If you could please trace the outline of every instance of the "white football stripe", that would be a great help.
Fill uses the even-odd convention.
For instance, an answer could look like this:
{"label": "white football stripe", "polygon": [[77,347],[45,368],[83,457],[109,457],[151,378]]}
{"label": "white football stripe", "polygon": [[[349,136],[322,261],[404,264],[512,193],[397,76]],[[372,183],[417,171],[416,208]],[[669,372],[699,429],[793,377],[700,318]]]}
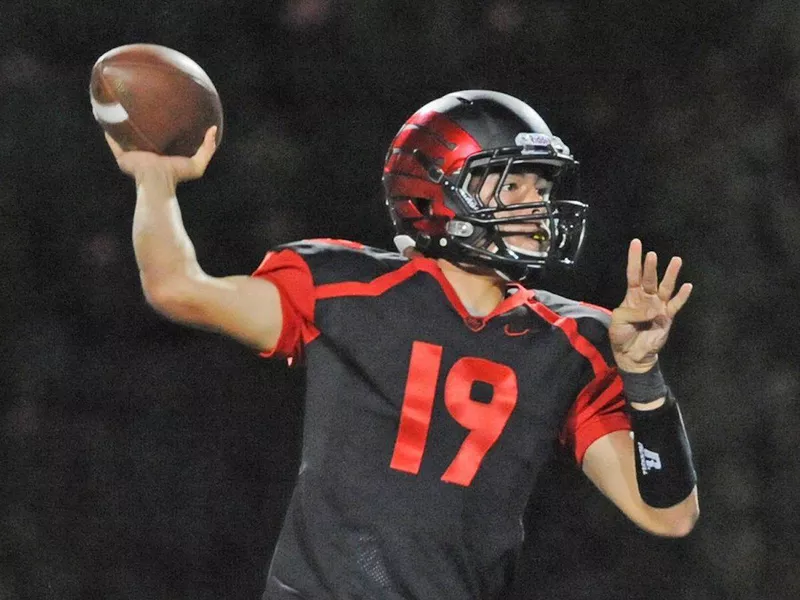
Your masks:
{"label": "white football stripe", "polygon": [[99,121],[108,124],[116,124],[121,123],[127,120],[129,116],[127,112],[120,103],[105,104],[98,102],[91,94],[90,98],[94,117]]}

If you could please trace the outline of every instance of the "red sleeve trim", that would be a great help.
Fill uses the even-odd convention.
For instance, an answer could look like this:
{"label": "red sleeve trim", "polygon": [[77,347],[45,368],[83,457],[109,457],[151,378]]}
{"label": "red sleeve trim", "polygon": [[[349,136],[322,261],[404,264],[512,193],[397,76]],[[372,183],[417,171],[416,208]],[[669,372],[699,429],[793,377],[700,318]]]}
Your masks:
{"label": "red sleeve trim", "polygon": [[317,337],[320,333],[313,324],[315,305],[315,292],[312,275],[308,266],[301,256],[289,249],[276,252],[269,252],[252,276],[268,280],[278,288],[283,321],[280,335],[275,347],[259,354],[266,359],[277,356],[289,358],[290,364],[301,356],[303,346]]}
{"label": "red sleeve trim", "polygon": [[604,376],[596,377],[583,388],[570,409],[561,437],[561,443],[573,445],[573,452],[577,463],[581,465],[586,451],[598,438],[614,431],[631,429],[629,418],[624,411],[625,401],[622,395],[622,382],[615,368],[609,369]]}
{"label": "red sleeve trim", "polygon": [[578,466],[582,465],[586,452],[594,442],[608,434],[618,431],[630,431],[632,428],[629,419],[625,413],[619,412],[604,418],[601,422],[597,422],[585,428],[581,433],[580,444],[576,443],[574,447],[574,455]]}

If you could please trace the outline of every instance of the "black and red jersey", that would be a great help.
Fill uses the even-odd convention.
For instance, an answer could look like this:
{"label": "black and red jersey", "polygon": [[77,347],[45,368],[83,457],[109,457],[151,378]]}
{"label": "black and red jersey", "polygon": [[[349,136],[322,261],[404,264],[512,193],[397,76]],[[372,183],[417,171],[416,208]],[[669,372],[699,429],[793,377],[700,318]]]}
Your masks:
{"label": "black and red jersey", "polygon": [[269,253],[254,275],[275,282],[281,293],[284,324],[277,348],[264,356],[281,356],[302,361],[308,373],[301,468],[268,575],[265,599],[353,599],[454,600],[498,598],[509,583],[523,538],[522,517],[538,473],[560,443],[569,446],[579,464],[588,446],[606,433],[630,427],[623,409],[622,386],[613,364],[607,337],[608,311],[512,284],[504,301],[488,317],[471,317],[434,260],[403,256],[349,242],[314,240],[290,244]]}

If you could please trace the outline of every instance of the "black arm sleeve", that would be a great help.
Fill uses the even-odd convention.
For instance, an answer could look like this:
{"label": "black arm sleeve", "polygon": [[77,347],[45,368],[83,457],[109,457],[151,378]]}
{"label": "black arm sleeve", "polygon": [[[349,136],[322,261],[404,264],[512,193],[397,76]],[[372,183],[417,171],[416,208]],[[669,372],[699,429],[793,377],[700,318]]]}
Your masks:
{"label": "black arm sleeve", "polygon": [[657,409],[649,411],[629,410],[634,437],[634,444],[638,487],[642,498],[648,505],[658,508],[665,508],[675,505],[687,497],[696,485],[697,479],[690,446],[679,407],[672,394],[668,392],[665,403]]}

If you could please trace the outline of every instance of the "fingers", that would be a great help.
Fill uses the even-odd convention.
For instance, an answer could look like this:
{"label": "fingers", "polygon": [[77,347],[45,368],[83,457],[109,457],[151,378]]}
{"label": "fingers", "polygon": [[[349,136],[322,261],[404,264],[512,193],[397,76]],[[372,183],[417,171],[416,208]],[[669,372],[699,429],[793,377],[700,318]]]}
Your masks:
{"label": "fingers", "polygon": [[672,257],[668,265],[661,283],[658,288],[658,294],[659,298],[666,302],[672,297],[679,272],[682,265],[682,259],[679,257]]}
{"label": "fingers", "polygon": [[657,260],[657,256],[655,252],[651,251],[646,254],[644,262],[644,266],[641,280],[641,284],[644,291],[649,294],[655,294],[658,289]]}
{"label": "fingers", "polygon": [[125,173],[137,178],[139,173],[151,169],[157,169],[166,171],[175,183],[197,179],[203,176],[208,165],[216,150],[216,139],[217,127],[213,126],[207,130],[202,143],[194,155],[189,158],[182,156],[164,156],[149,152],[132,151],[130,152],[124,151],[120,145],[105,132],[105,137],[108,144],[117,161],[119,168]]}
{"label": "fingers", "polygon": [[105,140],[106,138],[107,143],[115,157],[115,158],[119,159],[119,158],[124,152],[120,145],[106,132],[104,132]]}
{"label": "fingers", "polygon": [[105,139],[117,162],[119,169],[124,173],[128,175],[134,176],[135,162],[130,160],[130,153],[126,152],[107,132],[104,132]]}
{"label": "fingers", "polygon": [[690,283],[684,283],[680,288],[677,294],[668,302],[667,307],[668,316],[671,318],[675,316],[687,302],[693,289],[693,285]]}
{"label": "fingers", "polygon": [[628,253],[627,278],[629,288],[641,287],[644,292],[650,294],[657,294],[660,299],[666,302],[670,300],[674,291],[683,260],[679,257],[672,257],[666,269],[662,280],[659,285],[657,268],[658,262],[657,254],[652,251],[647,252],[642,266],[642,245],[640,239],[633,239],[630,244]]}
{"label": "fingers", "polygon": [[169,157],[172,162],[171,165],[176,177],[177,181],[188,181],[200,178],[204,175],[208,165],[216,150],[216,133],[217,129],[215,125],[207,130],[202,143],[196,152],[191,158],[179,157]]}
{"label": "fingers", "polygon": [[212,125],[206,132],[203,142],[193,157],[192,160],[198,170],[200,176],[204,172],[212,157],[216,149],[216,137],[217,127]]}
{"label": "fingers", "polygon": [[[646,293],[655,294],[660,291],[657,270],[657,255],[654,251],[647,252],[642,266],[642,242],[638,239],[633,239],[629,245],[627,270],[626,271],[628,287],[632,288],[641,286]],[[676,266],[673,259],[668,267],[665,277],[668,286],[674,288],[677,272],[680,268],[680,261]]]}
{"label": "fingers", "polygon": [[641,286],[641,264],[642,244],[639,239],[633,239],[629,246],[627,268],[626,272],[628,285],[629,288]]}

